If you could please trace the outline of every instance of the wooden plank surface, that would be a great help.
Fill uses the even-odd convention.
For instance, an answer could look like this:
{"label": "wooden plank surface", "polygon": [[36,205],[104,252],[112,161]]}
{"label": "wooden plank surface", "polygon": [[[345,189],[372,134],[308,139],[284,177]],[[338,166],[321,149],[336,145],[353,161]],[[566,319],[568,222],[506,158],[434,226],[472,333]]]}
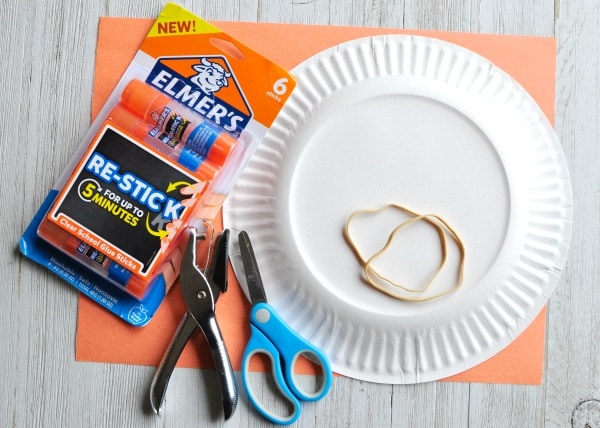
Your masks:
{"label": "wooden plank surface", "polygon": [[[4,0],[0,8],[1,33],[0,90],[2,126],[0,133],[0,170],[2,181],[0,224],[4,233],[0,259],[5,282],[0,301],[1,344],[0,363],[4,376],[0,386],[0,426],[107,426],[270,426],[255,414],[242,399],[232,422],[222,423],[218,401],[206,386],[217,382],[214,372],[186,369],[176,370],[168,393],[164,417],[155,418],[144,403],[154,368],[74,362],[74,345],[76,295],[72,289],[45,270],[23,259],[16,250],[18,239],[89,125],[95,44],[98,16],[155,17],[164,3],[158,1],[76,0]],[[600,426],[600,242],[599,63],[599,3],[595,0],[330,0],[187,0],[179,3],[209,20],[225,20],[366,26],[548,36],[558,37],[555,126],[564,150],[572,178],[575,205],[571,253],[556,290],[549,302],[545,377],[541,386],[432,383],[417,385],[379,385],[348,379],[336,379],[332,392],[319,405],[307,405],[297,426],[404,427],[445,427]]]}

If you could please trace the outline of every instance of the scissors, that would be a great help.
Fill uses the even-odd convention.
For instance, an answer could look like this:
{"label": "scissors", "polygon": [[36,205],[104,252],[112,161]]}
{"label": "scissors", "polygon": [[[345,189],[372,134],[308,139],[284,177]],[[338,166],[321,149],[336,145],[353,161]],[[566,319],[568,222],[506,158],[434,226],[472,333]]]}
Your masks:
{"label": "scissors", "polygon": [[187,309],[165,353],[153,379],[150,390],[150,402],[155,414],[160,415],[169,380],[177,362],[185,346],[197,329],[201,330],[204,334],[210,347],[213,359],[217,370],[225,419],[231,417],[235,410],[238,398],[237,389],[231,363],[219,328],[215,316],[215,305],[221,293],[227,290],[227,271],[229,230],[225,230],[219,234],[214,243],[213,254],[205,273],[197,265],[197,248],[199,240],[205,235],[200,233],[194,228],[189,228],[190,235],[186,250],[183,256],[180,273],[180,283]]}
{"label": "scissors", "polygon": [[[297,420],[301,411],[301,401],[317,401],[324,397],[331,387],[332,373],[328,359],[322,351],[300,336],[285,323],[268,303],[256,260],[248,234],[243,230],[239,235],[241,256],[252,306],[250,316],[251,337],[245,349],[242,360],[242,381],[244,389],[251,403],[260,414],[271,422],[283,425],[291,424]],[[280,416],[269,410],[260,402],[250,385],[249,372],[249,363],[254,354],[267,354],[271,361],[272,372],[276,386],[284,397],[289,401],[293,409],[290,416]],[[324,378],[319,390],[315,392],[304,391],[294,380],[294,367],[301,354],[305,356],[318,364],[321,368]]]}

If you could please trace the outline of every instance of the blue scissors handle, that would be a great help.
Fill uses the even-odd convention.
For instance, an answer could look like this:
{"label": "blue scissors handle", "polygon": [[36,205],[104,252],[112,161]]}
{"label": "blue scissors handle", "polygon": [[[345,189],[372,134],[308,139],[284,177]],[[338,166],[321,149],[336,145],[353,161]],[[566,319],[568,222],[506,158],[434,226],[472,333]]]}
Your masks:
{"label": "blue scissors handle", "polygon": [[[299,417],[301,406],[298,400],[307,401],[316,401],[324,397],[330,389],[332,380],[332,371],[327,358],[322,351],[305,340],[294,331],[281,319],[270,305],[265,303],[259,303],[253,306],[250,314],[251,328],[251,338],[247,345],[243,358],[242,370],[243,384],[247,394],[254,407],[266,418],[273,422],[280,424],[288,424],[293,422]],[[257,399],[250,387],[247,374],[250,358],[257,353],[266,354],[271,360],[274,379],[280,391],[293,406],[293,414],[288,417],[280,417],[265,409]],[[294,367],[299,357],[303,355],[309,356],[316,364],[320,365],[324,377],[320,389],[314,392],[303,390],[296,382],[294,375]]]}
{"label": "blue scissors handle", "polygon": [[[282,375],[282,369],[280,355],[276,348],[267,338],[264,334],[253,325],[251,325],[251,336],[244,353],[242,361],[242,383],[247,396],[249,400],[256,410],[265,418],[274,423],[282,425],[287,425],[296,421],[300,415],[301,411],[301,403],[291,391]],[[264,354],[268,356],[271,362],[272,372],[277,387],[283,396],[290,404],[292,409],[291,414],[282,416],[275,413],[266,408],[262,403],[259,397],[252,388],[252,383],[249,378],[249,366],[251,358],[257,354]]]}

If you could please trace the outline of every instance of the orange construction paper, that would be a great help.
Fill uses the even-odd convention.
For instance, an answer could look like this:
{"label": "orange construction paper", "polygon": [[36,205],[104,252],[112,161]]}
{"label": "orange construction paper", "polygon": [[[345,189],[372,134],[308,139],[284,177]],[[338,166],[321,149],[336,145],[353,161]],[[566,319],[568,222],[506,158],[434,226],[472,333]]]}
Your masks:
{"label": "orange construction paper", "polygon": [[[484,56],[513,77],[531,94],[548,118],[553,123],[556,42],[554,38],[510,36],[371,28],[228,22],[215,22],[217,26],[289,70],[309,57],[324,49],[351,39],[382,34],[415,34],[437,38],[460,45]],[[180,290],[176,284],[147,327],[140,328],[132,327],[82,295],[79,300],[78,325],[76,340],[76,360],[83,361],[135,364],[157,366],[185,310]],[[504,350],[478,366],[447,379],[451,381],[491,383],[541,384],[543,368],[545,333],[545,309],[526,330]],[[101,18],[99,28],[92,112],[95,117],[131,60],[152,23],[153,19]],[[230,268],[228,290],[220,299],[217,306],[217,318],[227,346],[234,370],[240,370],[242,354],[249,336],[248,312],[250,307]],[[183,353],[177,365],[183,367],[212,368],[213,364],[202,334],[196,334]],[[215,222],[216,229],[222,227],[222,220],[218,217]],[[254,369],[265,370],[264,366],[256,362]]]}

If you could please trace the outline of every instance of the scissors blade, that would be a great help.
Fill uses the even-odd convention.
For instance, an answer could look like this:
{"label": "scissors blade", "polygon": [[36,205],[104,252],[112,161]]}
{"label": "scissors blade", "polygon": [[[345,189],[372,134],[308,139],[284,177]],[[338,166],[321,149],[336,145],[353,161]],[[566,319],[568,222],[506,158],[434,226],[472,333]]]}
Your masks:
{"label": "scissors blade", "polygon": [[239,237],[241,256],[247,283],[251,304],[254,305],[260,303],[267,303],[267,299],[255,256],[248,234],[244,231],[240,231]]}

